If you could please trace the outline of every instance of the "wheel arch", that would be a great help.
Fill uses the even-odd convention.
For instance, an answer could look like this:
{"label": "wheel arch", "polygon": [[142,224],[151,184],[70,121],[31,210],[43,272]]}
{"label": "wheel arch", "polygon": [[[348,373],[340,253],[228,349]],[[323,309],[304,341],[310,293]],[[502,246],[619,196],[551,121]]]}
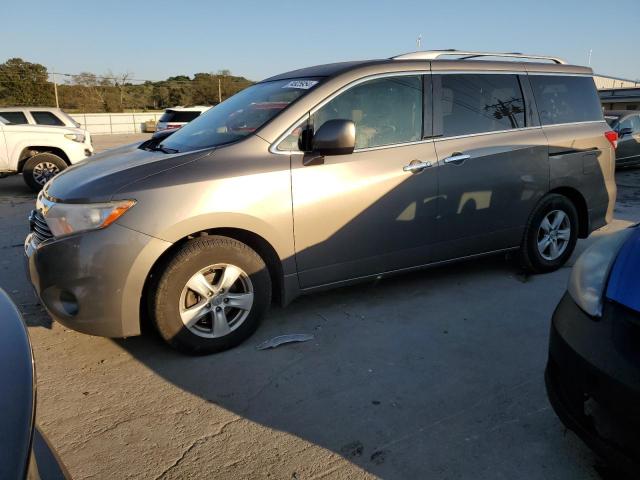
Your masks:
{"label": "wheel arch", "polygon": [[287,292],[282,261],[275,249],[265,238],[254,232],[240,228],[224,227],[217,227],[197,231],[183,237],[176,241],[157,258],[150,270],[144,284],[140,301],[140,312],[141,322],[148,318],[148,304],[149,292],[154,286],[166,264],[179,248],[191,239],[212,235],[218,235],[232,238],[244,243],[258,253],[267,266],[272,282],[272,300],[281,305],[287,304],[292,298],[293,293]]}
{"label": "wheel arch", "polygon": [[576,209],[578,214],[578,238],[587,238],[590,233],[590,220],[587,202],[584,196],[575,188],[567,186],[561,186],[555,188],[548,193],[553,194],[559,194],[567,198],[572,202]]}
{"label": "wheel arch", "polygon": [[51,153],[63,159],[67,166],[72,165],[69,158],[64,150],[58,147],[50,146],[27,146],[22,149],[18,158],[17,171],[20,173],[22,173],[24,166],[29,159],[34,156],[41,153]]}

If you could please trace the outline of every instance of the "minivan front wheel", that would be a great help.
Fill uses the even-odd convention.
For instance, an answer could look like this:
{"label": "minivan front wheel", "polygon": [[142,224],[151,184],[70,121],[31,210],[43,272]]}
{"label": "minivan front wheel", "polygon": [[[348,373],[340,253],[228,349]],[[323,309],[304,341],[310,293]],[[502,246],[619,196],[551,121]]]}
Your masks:
{"label": "minivan front wheel", "polygon": [[218,352],[234,347],[250,336],[254,332],[269,306],[271,298],[271,279],[265,263],[257,253],[246,245],[231,238],[219,236],[207,236],[188,241],[171,258],[161,274],[156,287],[151,293],[151,312],[160,335],[173,347],[190,354],[205,354]]}
{"label": "minivan front wheel", "polygon": [[558,194],[549,194],[542,199],[532,213],[526,227],[521,248],[521,263],[525,269],[534,273],[542,273],[554,271],[564,265],[574,251],[578,234],[578,215],[574,204],[565,196]]}

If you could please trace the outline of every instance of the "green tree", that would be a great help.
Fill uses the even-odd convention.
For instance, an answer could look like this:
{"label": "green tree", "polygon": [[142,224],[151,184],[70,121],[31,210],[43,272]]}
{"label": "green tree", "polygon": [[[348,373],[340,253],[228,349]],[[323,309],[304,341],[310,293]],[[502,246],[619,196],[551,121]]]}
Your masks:
{"label": "green tree", "polygon": [[209,105],[217,103],[218,91],[218,85],[217,78],[213,75],[209,73],[195,73],[192,85],[193,91],[192,98],[194,103],[199,104]]}
{"label": "green tree", "polygon": [[27,62],[19,58],[11,58],[0,65],[0,104],[7,106],[21,105],[22,106],[51,106],[55,104],[54,95],[53,84],[48,81],[48,75],[47,68],[40,64]]}

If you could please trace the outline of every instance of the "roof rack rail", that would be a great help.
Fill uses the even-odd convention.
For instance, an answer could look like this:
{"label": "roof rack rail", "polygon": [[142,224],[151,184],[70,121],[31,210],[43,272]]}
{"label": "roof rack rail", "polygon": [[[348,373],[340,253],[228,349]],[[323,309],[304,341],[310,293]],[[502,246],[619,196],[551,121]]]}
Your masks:
{"label": "roof rack rail", "polygon": [[446,56],[451,55],[460,56],[459,60],[462,60],[481,57],[504,57],[552,61],[557,64],[567,64],[567,62],[561,58],[550,56],[534,55],[524,54],[516,52],[508,52],[504,53],[494,52],[486,52],[464,51],[452,49],[446,50],[430,50],[413,52],[391,57],[394,60],[432,60],[437,59],[442,56]]}

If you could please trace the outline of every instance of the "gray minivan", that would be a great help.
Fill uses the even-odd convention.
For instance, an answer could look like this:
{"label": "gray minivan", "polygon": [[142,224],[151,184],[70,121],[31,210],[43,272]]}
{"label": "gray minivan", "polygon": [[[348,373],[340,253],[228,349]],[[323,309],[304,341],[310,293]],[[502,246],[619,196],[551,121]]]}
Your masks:
{"label": "gray minivan", "polygon": [[159,135],[144,143],[111,150],[64,171],[45,186],[30,217],[31,231],[25,243],[30,278],[44,306],[55,320],[78,331],[101,336],[126,337],[141,333],[141,318],[148,316],[167,343],[185,352],[200,354],[224,350],[240,343],[253,332],[272,301],[288,304],[300,294],[401,272],[499,252],[517,251],[523,267],[537,273],[553,271],[568,261],[577,241],[611,221],[615,197],[614,166],[616,134],[605,123],[590,68],[567,65],[554,57],[451,51],[428,51],[402,55],[389,59],[328,64],[294,71],[266,79],[238,93],[174,133]]}

